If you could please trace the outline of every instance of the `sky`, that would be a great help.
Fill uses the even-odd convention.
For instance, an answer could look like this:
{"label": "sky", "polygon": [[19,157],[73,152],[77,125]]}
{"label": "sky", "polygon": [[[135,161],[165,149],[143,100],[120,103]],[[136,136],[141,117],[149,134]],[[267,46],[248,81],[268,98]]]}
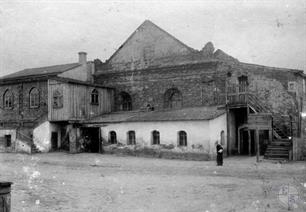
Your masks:
{"label": "sky", "polygon": [[93,60],[97,58],[105,62],[114,52],[144,20],[149,19],[187,45],[200,51],[207,42],[211,41],[217,49],[221,49],[232,56],[243,62],[276,67],[299,69],[306,71],[306,0],[300,0],[206,0],[173,1],[167,0],[134,1],[130,0],[123,1],[73,0],[34,0],[28,1],[0,0],[0,76],[28,68],[78,62],[78,51],[84,51],[88,53],[88,59]]}

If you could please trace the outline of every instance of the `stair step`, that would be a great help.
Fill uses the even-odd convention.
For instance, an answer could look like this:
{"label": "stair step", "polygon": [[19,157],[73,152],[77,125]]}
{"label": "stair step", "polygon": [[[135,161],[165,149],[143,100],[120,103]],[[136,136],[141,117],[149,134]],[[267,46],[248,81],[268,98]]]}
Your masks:
{"label": "stair step", "polygon": [[291,143],[291,140],[290,140],[286,138],[283,138],[279,139],[274,139],[273,142],[286,142]]}
{"label": "stair step", "polygon": [[288,152],[291,150],[287,149],[266,149],[266,152]]}
{"label": "stair step", "polygon": [[288,158],[289,156],[289,154],[265,154],[264,156],[273,158],[276,157],[283,157]]}
{"label": "stair step", "polygon": [[288,160],[288,158],[284,158],[280,157],[271,158],[264,156],[264,159],[275,160],[283,161],[284,160]]}
{"label": "stair step", "polygon": [[266,151],[290,151],[290,149],[288,148],[267,148]]}
{"label": "stair step", "polygon": [[289,152],[267,152],[264,154],[269,156],[280,155],[284,155],[288,156],[289,154]]}

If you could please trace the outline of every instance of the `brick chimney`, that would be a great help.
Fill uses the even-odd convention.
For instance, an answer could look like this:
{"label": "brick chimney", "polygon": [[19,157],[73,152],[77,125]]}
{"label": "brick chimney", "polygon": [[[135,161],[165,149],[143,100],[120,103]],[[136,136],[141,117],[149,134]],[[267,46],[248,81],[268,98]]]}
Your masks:
{"label": "brick chimney", "polygon": [[81,52],[77,53],[79,54],[79,63],[83,65],[85,65],[87,62],[87,53],[85,52]]}

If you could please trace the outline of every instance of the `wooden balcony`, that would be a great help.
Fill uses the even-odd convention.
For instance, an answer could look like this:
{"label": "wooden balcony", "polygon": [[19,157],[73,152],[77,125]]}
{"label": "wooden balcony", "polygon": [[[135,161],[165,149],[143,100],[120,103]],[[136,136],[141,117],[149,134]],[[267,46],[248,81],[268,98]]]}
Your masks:
{"label": "wooden balcony", "polygon": [[227,86],[226,93],[226,102],[229,107],[245,107],[247,106],[249,94],[248,87],[244,85],[234,85],[236,84]]}

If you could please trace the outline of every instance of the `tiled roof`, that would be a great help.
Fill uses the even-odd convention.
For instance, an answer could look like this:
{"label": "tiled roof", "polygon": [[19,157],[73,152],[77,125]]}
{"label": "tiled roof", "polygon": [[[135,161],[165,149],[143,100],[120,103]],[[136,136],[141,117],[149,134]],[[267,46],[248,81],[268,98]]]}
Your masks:
{"label": "tiled roof", "polygon": [[150,111],[150,112],[131,111],[129,112],[115,112],[96,117],[84,122],[89,123],[108,123],[129,122],[140,122],[145,121],[143,122],[158,121],[177,121],[200,120],[208,120],[213,119],[225,113],[225,109],[219,109],[216,107],[196,107],[192,108],[185,108],[177,110]]}
{"label": "tiled roof", "polygon": [[80,66],[80,64],[78,63],[72,63],[70,64],[56,65],[52,66],[35,68],[25,69],[8,75],[1,77],[0,80],[7,79],[23,78],[27,77],[42,76],[46,76],[55,75],[59,74],[76,67]]}

